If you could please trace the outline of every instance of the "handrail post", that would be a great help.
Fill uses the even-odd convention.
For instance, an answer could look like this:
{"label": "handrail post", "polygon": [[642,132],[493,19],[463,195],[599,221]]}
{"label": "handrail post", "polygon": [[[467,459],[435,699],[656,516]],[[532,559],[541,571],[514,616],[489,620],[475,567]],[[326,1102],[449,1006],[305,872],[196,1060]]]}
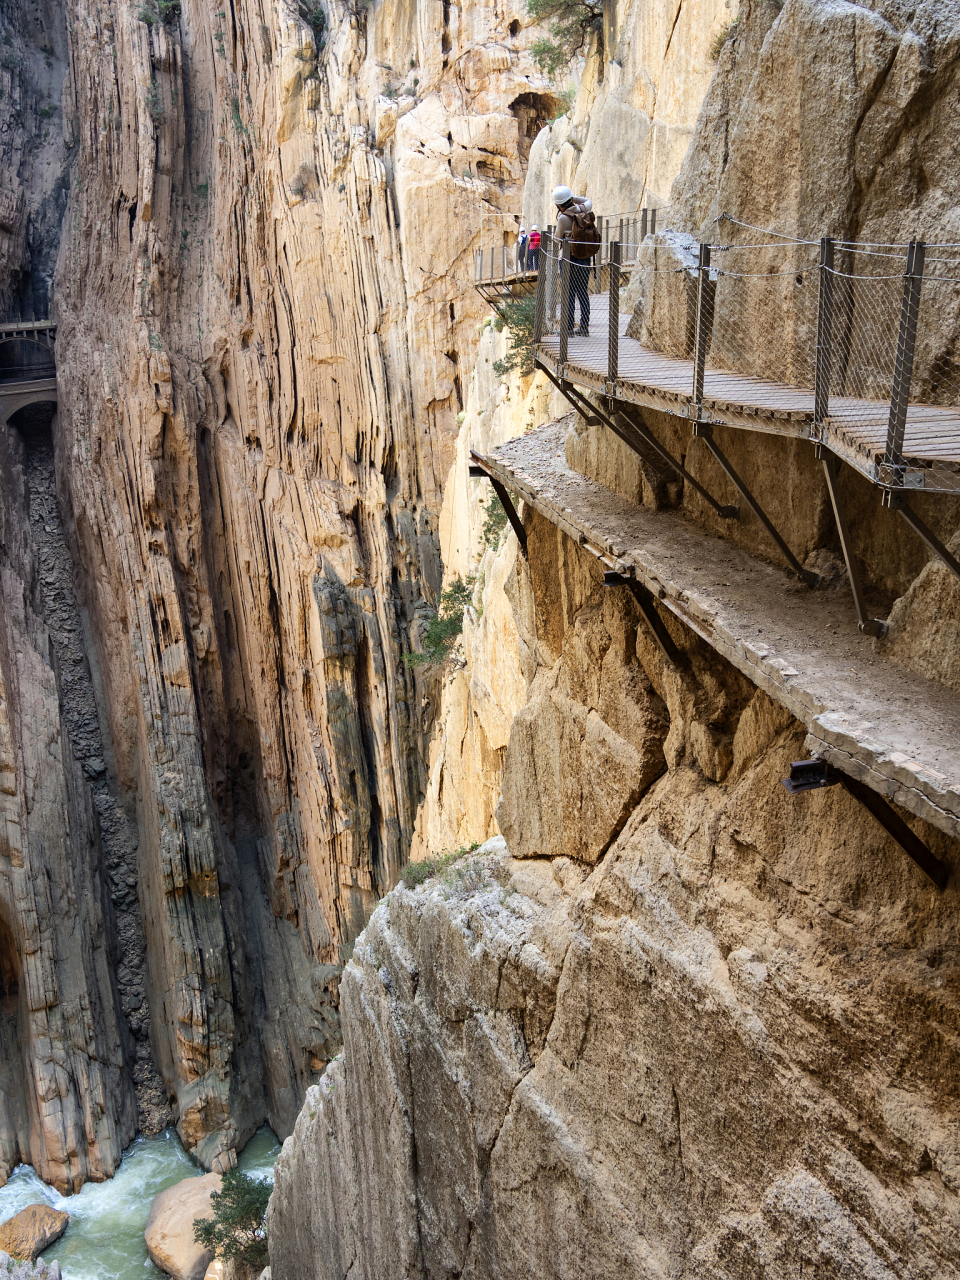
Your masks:
{"label": "handrail post", "polygon": [[[548,273],[544,262],[543,268],[538,265],[534,328],[534,346],[542,342],[545,324],[546,282]],[[546,249],[546,244],[542,244],[542,248]]]}
{"label": "handrail post", "polygon": [[909,244],[903,293],[899,333],[894,372],[882,482],[891,487],[902,488],[904,484],[903,448],[914,361],[920,300],[925,258],[925,242],[913,241]]}
{"label": "handrail post", "polygon": [[619,243],[611,245],[610,256],[608,298],[609,302],[608,321],[608,394],[613,395],[618,377],[620,269],[621,247]]}
{"label": "handrail post", "polygon": [[641,233],[640,238],[641,242],[646,239],[648,222],[648,211],[645,206],[641,211]]}
{"label": "handrail post", "polygon": [[502,279],[506,279],[508,274],[507,267],[507,247],[504,245],[501,246],[501,253]]}
{"label": "handrail post", "polygon": [[493,246],[491,246],[490,253],[490,280],[493,281],[494,279],[494,256],[495,250]]}
{"label": "handrail post", "polygon": [[562,370],[567,361],[569,329],[569,310],[571,294],[571,244],[569,237],[562,241],[562,253],[560,265],[561,271],[559,347],[559,359]]}
{"label": "handrail post", "polygon": [[815,378],[814,430],[818,441],[823,441],[826,421],[829,416],[829,398],[832,351],[834,239],[825,237],[820,241],[820,261]]}
{"label": "handrail post", "polygon": [[706,357],[710,327],[708,323],[707,310],[709,298],[710,244],[701,242],[699,252],[695,345],[693,400],[696,421],[700,420],[702,409]]}
{"label": "handrail post", "polygon": [[657,209],[655,206],[650,209],[650,234],[656,236],[657,216]]}

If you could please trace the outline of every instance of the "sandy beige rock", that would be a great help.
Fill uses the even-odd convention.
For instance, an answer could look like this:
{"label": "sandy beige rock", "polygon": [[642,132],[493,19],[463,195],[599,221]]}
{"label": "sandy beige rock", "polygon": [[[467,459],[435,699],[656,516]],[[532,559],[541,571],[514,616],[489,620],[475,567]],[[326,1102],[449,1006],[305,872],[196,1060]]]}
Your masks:
{"label": "sandy beige rock", "polygon": [[65,1232],[70,1220],[70,1215],[45,1204],[35,1204],[27,1207],[0,1225],[0,1248],[14,1257],[33,1261],[51,1244]]}
{"label": "sandy beige rock", "polygon": [[[579,632],[591,633],[599,609],[613,644],[636,643],[625,664],[656,692],[669,716],[662,770],[595,867],[580,861],[582,832],[572,824],[565,853],[551,831],[551,857],[512,858],[502,841],[491,842],[469,876],[395,891],[373,916],[341,984],[345,1050],[308,1099],[278,1164],[269,1220],[272,1274],[281,1280],[380,1275],[569,1278],[673,1274],[688,1280],[791,1280],[802,1270],[826,1279],[960,1274],[956,1204],[956,1056],[942,1047],[942,1029],[957,1019],[955,884],[939,895],[840,789],[792,799],[779,782],[802,747],[804,729],[688,633],[686,673],[669,669],[630,613],[612,613],[592,559],[567,540],[538,556],[534,606],[516,614],[528,653],[549,655],[574,679]],[[523,829],[525,809],[540,787],[536,759],[510,742],[501,819]],[[956,843],[911,819],[942,858],[960,859]]]}
{"label": "sandy beige rock", "polygon": [[195,1218],[212,1218],[211,1195],[222,1187],[219,1174],[208,1174],[201,1177],[187,1178],[155,1196],[152,1202],[144,1236],[150,1257],[159,1268],[177,1280],[205,1280],[206,1273],[213,1260],[212,1252],[197,1244],[194,1238],[193,1223]]}

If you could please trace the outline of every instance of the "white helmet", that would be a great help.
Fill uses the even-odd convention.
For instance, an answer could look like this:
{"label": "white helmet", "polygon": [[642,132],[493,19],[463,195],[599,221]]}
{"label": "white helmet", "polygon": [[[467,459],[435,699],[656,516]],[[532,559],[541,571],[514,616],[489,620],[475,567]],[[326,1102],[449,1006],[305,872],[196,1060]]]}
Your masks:
{"label": "white helmet", "polygon": [[570,188],[565,185],[559,185],[553,189],[552,200],[555,205],[560,206],[564,205],[573,199],[573,194]]}

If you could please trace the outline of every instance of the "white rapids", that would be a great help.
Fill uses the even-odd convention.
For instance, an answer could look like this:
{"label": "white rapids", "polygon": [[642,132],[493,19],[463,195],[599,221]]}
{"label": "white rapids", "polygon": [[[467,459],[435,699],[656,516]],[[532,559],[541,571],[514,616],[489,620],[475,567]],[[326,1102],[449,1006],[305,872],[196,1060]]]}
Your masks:
{"label": "white rapids", "polygon": [[[65,1235],[41,1255],[47,1263],[59,1259],[64,1280],[156,1280],[164,1274],[150,1262],[142,1235],[154,1195],[183,1179],[205,1173],[184,1150],[173,1129],[154,1137],[138,1137],[127,1149],[112,1180],[86,1184],[77,1195],[63,1196],[41,1181],[31,1166],[19,1165],[0,1192],[0,1221],[4,1221],[28,1205],[42,1202],[72,1215]],[[280,1146],[271,1130],[265,1127],[254,1136],[239,1157],[239,1166],[251,1176],[271,1181]]]}

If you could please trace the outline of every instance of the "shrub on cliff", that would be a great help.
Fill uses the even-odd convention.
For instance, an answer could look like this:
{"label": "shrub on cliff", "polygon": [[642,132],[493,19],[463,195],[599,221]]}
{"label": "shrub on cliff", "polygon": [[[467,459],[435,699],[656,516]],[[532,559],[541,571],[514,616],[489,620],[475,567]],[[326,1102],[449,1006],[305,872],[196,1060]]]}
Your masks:
{"label": "shrub on cliff", "polygon": [[195,1241],[214,1252],[216,1257],[237,1262],[252,1268],[265,1268],[269,1262],[265,1221],[265,1215],[271,1191],[270,1185],[251,1177],[235,1167],[224,1173],[221,1190],[212,1192],[211,1201],[214,1214],[213,1219],[196,1218],[193,1223]]}
{"label": "shrub on cliff", "polygon": [[407,864],[401,874],[402,881],[409,888],[416,888],[429,880],[448,872],[464,857],[479,848],[479,843],[459,847],[456,851],[444,851],[439,855]]}
{"label": "shrub on cliff", "polygon": [[602,31],[602,5],[592,0],[527,0],[527,11],[539,25],[549,25],[551,39],[540,38],[532,43],[531,54],[542,70],[550,77],[556,77],[563,71],[574,57],[585,53],[589,35],[592,30]]}
{"label": "shrub on cliff", "polygon": [[424,666],[441,664],[447,661],[462,631],[464,609],[471,601],[474,580],[471,576],[464,580],[458,576],[441,594],[439,608],[429,624],[424,637],[422,651],[406,655],[404,660],[408,666]]}
{"label": "shrub on cliff", "polygon": [[534,294],[501,302],[497,307],[498,318],[495,324],[498,330],[508,328],[509,344],[507,355],[494,362],[493,368],[496,376],[502,378],[516,370],[524,377],[534,372],[533,340],[536,310],[536,298]]}

